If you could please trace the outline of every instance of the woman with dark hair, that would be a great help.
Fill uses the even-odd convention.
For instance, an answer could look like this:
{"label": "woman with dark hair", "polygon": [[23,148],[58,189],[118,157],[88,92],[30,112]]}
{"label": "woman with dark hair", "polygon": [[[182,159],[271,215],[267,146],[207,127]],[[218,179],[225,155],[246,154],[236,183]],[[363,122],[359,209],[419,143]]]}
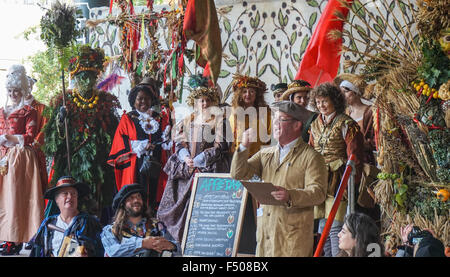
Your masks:
{"label": "woman with dark hair", "polygon": [[346,216],[342,230],[338,233],[339,241],[339,247],[340,251],[337,256],[340,257],[366,257],[370,254],[380,257],[384,255],[383,245],[381,242],[381,238],[379,228],[373,220],[367,215],[360,213],[354,213]]}
{"label": "woman with dark hair", "polygon": [[150,109],[155,100],[155,96],[147,86],[139,86],[133,88],[129,93],[128,98],[132,111],[128,113],[124,113],[117,128],[108,160],[108,164],[114,167],[117,188],[118,192],[124,185],[132,183],[138,183],[144,186],[145,192],[148,196],[146,204],[150,207],[152,211],[156,211],[164,189],[159,181],[162,166],[161,161],[162,143],[166,140],[167,134],[163,134],[163,129],[167,126],[162,126],[159,114]]}
{"label": "woman with dark hair", "polygon": [[[358,186],[361,174],[361,166],[363,138],[357,123],[344,113],[345,109],[345,98],[340,92],[339,88],[330,83],[324,83],[315,88],[312,92],[312,97],[313,103],[320,114],[317,118],[311,125],[309,144],[323,156],[328,167],[328,185],[327,198],[323,204],[315,207],[315,219],[320,219],[319,224],[319,233],[321,233],[324,227],[334,201],[339,184],[344,172],[348,157],[354,153],[356,170],[355,183]],[[338,252],[338,239],[337,235],[341,229],[347,208],[346,194],[340,204],[324,248],[325,252],[325,256],[335,256]],[[357,186],[354,191],[358,192]]]}
{"label": "woman with dark hair", "polygon": [[194,112],[186,117],[177,127],[174,140],[175,146],[175,152],[168,160],[164,170],[168,175],[168,180],[157,215],[158,220],[162,221],[167,227],[168,232],[181,244],[191,193],[190,189],[195,172],[208,173],[228,173],[230,169],[231,157],[229,154],[230,147],[224,136],[226,128],[227,120],[223,116],[222,111],[218,106],[220,99],[217,89],[213,87],[207,87],[207,80],[203,80],[201,76],[194,75],[189,82],[191,90],[186,102],[190,106],[194,108]]}

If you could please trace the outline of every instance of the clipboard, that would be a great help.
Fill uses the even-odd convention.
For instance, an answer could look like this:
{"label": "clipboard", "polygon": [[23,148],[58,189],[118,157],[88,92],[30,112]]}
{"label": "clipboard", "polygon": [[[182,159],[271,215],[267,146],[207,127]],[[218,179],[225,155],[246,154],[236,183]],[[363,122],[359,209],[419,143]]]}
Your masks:
{"label": "clipboard", "polygon": [[271,192],[276,190],[276,189],[272,183],[268,182],[246,181],[239,180],[242,184],[251,194],[259,203],[266,205],[284,205],[286,204],[282,201],[276,200],[271,194]]}

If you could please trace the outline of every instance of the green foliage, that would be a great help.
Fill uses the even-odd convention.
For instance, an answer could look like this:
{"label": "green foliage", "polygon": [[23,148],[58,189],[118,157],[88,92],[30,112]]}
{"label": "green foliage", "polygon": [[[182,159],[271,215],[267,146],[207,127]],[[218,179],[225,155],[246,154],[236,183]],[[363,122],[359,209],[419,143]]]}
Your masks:
{"label": "green foliage", "polygon": [[430,87],[438,89],[440,85],[445,84],[450,77],[450,60],[442,50],[439,42],[425,39],[421,41],[422,55],[423,53],[422,64],[418,67],[418,72],[421,77]]}
{"label": "green foliage", "polygon": [[68,46],[74,42],[76,38],[80,33],[77,27],[76,16],[77,10],[75,7],[71,7],[67,4],[63,4],[58,1],[56,1],[41,19],[40,23],[41,29],[41,38],[47,45],[50,48],[56,47],[58,49],[62,49]]}
{"label": "green foliage", "polygon": [[433,156],[438,166],[436,173],[440,181],[450,183],[450,132],[449,128],[444,130],[433,130],[429,132],[430,145],[433,151]]}
{"label": "green foliage", "polygon": [[415,207],[416,207],[421,215],[432,222],[434,221],[434,210],[436,209],[438,215],[447,216],[450,209],[450,201],[443,202],[437,198],[432,188],[420,186],[419,185],[410,189],[408,192],[407,211],[413,211]]}

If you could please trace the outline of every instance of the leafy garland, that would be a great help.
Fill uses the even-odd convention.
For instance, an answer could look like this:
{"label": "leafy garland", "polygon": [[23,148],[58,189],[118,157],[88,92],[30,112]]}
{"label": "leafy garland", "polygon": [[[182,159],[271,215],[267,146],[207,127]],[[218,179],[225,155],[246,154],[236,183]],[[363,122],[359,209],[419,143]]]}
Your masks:
{"label": "leafy garland", "polygon": [[[67,96],[67,103],[69,130],[69,141],[71,148],[71,170],[70,174],[77,180],[85,182],[90,185],[91,190],[97,203],[102,207],[110,205],[115,191],[115,182],[113,169],[106,162],[118,123],[119,117],[116,111],[120,106],[117,96],[101,91],[98,94],[98,105],[91,109],[85,109],[78,107],[73,100],[74,96],[70,93]],[[46,109],[45,114],[49,119],[44,129],[46,141],[44,148],[45,154],[50,157],[54,157],[52,184],[53,186],[60,177],[66,175],[67,160],[63,124],[60,123],[58,115],[62,104],[62,93],[52,99],[50,106]]]}

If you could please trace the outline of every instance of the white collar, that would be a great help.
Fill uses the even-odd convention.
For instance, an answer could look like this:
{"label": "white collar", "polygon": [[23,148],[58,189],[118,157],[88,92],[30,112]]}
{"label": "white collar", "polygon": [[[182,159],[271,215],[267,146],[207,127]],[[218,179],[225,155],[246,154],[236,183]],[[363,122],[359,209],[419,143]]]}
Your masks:
{"label": "white collar", "polygon": [[289,143],[284,146],[284,147],[280,145],[279,141],[278,143],[278,147],[282,150],[287,150],[291,148],[293,147],[291,146],[294,146],[299,139],[300,138],[297,138],[295,139]]}
{"label": "white collar", "polygon": [[336,113],[336,111],[334,112],[329,115],[328,116],[324,115],[321,114],[322,120],[323,120],[325,124],[329,124],[331,120]]}

